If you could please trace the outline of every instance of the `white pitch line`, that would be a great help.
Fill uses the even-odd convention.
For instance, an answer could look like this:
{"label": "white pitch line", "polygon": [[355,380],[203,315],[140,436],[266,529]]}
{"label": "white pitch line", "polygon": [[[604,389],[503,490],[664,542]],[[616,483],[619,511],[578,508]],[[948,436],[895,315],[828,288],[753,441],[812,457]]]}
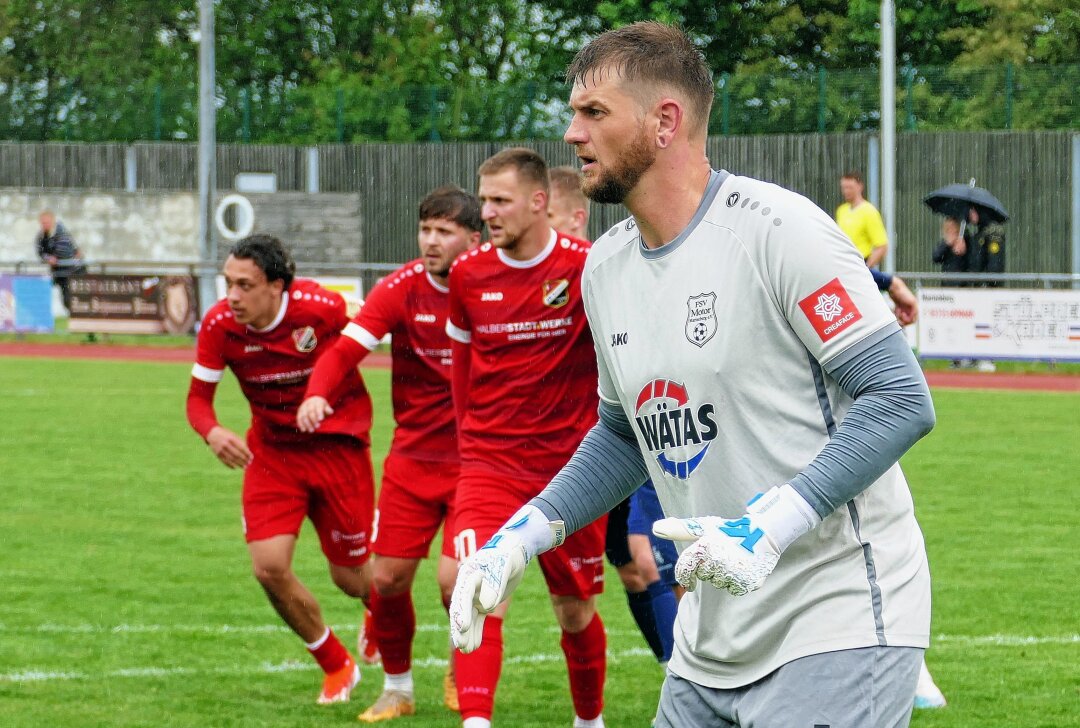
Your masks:
{"label": "white pitch line", "polygon": [[1010,646],[1022,646],[1038,644],[1080,644],[1080,634],[1053,636],[1032,636],[1001,634],[981,635],[977,636],[940,634],[932,636],[933,643],[973,645]]}
{"label": "white pitch line", "polygon": [[[188,675],[225,675],[274,674],[287,672],[316,670],[317,666],[311,663],[290,660],[282,663],[267,663],[204,668],[151,666],[124,668],[99,673],[30,669],[0,674],[0,683],[28,683],[52,681],[95,680],[118,678],[161,677]],[[90,633],[114,634],[123,633],[159,633],[200,631],[211,634],[246,633],[262,633],[288,630],[282,625],[118,625],[114,626],[42,624],[36,627],[18,628],[0,625],[0,631],[85,634]],[[1024,646],[1040,644],[1071,645],[1080,643],[1080,634],[1049,636],[1033,636],[1002,634],[978,635],[942,635],[934,635],[933,644],[972,646]],[[561,662],[566,658],[560,653],[540,653],[509,657],[503,663],[508,665]],[[654,659],[650,650],[638,647],[608,652],[609,662],[640,658]],[[413,661],[413,666],[419,669],[445,668],[448,660],[442,657],[425,657]],[[446,625],[421,625],[422,631],[444,630]]]}
{"label": "white pitch line", "polygon": [[[318,669],[317,665],[308,662],[288,661],[283,663],[264,663],[252,666],[237,665],[226,667],[200,669],[188,667],[142,667],[124,668],[102,672],[27,670],[0,674],[0,683],[25,683],[82,680],[97,680],[119,678],[132,678],[207,675],[223,676],[230,675],[271,674],[298,671],[313,671]],[[534,654],[514,656],[503,660],[506,665],[547,663],[565,661],[565,655],[561,654]],[[630,658],[644,658],[655,659],[651,651],[643,648],[633,648],[608,653],[608,660],[613,663]],[[449,662],[446,658],[429,657],[412,661],[412,667],[420,669],[437,668],[443,670]],[[362,666],[367,669],[378,669],[367,666]]]}

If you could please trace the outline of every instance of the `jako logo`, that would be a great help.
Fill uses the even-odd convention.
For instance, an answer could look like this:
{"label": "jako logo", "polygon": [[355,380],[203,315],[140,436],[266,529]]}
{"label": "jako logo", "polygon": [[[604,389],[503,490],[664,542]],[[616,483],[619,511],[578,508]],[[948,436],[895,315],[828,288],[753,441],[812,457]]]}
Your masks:
{"label": "jako logo", "polygon": [[486,291],[481,293],[481,301],[487,302],[492,301],[503,301],[503,293],[500,291]]}
{"label": "jako logo", "polygon": [[690,403],[686,389],[683,385],[668,379],[653,379],[642,388],[637,399],[635,421],[642,436],[663,471],[685,481],[702,462],[712,441],[718,436],[714,404],[703,403],[695,409]]}
{"label": "jako logo", "polygon": [[428,323],[436,323],[436,316],[433,314],[416,313],[414,317],[415,322]]}

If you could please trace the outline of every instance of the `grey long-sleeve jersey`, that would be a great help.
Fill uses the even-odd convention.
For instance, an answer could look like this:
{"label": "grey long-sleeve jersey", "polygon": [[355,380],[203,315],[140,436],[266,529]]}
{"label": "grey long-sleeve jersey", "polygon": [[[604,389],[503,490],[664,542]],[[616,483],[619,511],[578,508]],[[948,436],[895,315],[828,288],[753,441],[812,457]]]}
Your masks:
{"label": "grey long-sleeve jersey", "polygon": [[[824,518],[856,496],[896,462],[901,455],[934,426],[934,410],[925,379],[901,332],[893,330],[882,338],[872,336],[831,361],[827,372],[854,401],[841,425],[831,424],[831,441],[806,468],[791,479],[790,484]],[[532,502],[551,520],[563,520],[571,533],[615,507],[647,479],[648,472],[631,424],[620,406],[601,401],[600,418],[566,466]],[[778,483],[762,483],[762,491]],[[733,513],[712,515],[739,516]]]}

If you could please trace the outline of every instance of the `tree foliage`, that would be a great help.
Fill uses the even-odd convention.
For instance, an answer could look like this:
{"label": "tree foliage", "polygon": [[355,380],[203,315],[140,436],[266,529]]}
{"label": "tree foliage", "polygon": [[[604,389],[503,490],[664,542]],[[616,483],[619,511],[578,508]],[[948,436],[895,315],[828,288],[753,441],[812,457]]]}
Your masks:
{"label": "tree foliage", "polygon": [[[223,140],[280,141],[467,139],[551,136],[565,120],[563,72],[576,50],[605,29],[647,18],[679,23],[691,33],[718,77],[717,131],[781,131],[866,128],[876,124],[879,1],[875,0],[522,0],[216,0],[216,46],[220,136]],[[0,0],[0,138],[115,140],[193,138],[197,124],[198,12],[192,0]],[[1071,97],[1076,70],[1039,73],[1040,64],[1071,64],[1080,59],[1080,0],[900,0],[897,12],[898,62],[914,80],[900,94],[922,127],[1001,125],[1003,84],[1015,83],[1016,102],[1010,111],[1013,126],[1077,125]],[[1042,83],[1033,96],[1060,100],[1065,108],[1047,108],[1022,95]]]}

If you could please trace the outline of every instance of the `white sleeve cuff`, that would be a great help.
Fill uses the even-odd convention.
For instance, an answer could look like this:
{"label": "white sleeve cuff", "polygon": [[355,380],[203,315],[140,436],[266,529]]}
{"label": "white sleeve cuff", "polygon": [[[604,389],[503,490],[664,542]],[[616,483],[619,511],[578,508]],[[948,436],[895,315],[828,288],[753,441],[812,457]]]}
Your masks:
{"label": "white sleeve cuff", "polygon": [[380,342],[380,339],[358,324],[354,322],[349,322],[342,331],[343,335],[355,341],[370,351],[376,350]]}
{"label": "white sleeve cuff", "polygon": [[513,534],[521,540],[525,547],[529,561],[539,554],[561,545],[566,537],[564,521],[549,521],[540,509],[528,503],[518,511],[500,528],[500,532]]}
{"label": "white sleeve cuff", "polygon": [[217,383],[221,381],[223,377],[223,370],[209,368],[197,363],[193,365],[192,376],[195,378],[208,383]]}
{"label": "white sleeve cuff", "polygon": [[789,484],[778,487],[774,487],[750,503],[747,510],[754,522],[774,541],[778,551],[782,553],[787,547],[801,536],[816,527],[822,519],[809,503]]}
{"label": "white sleeve cuff", "polygon": [[452,339],[463,344],[471,344],[471,331],[459,328],[448,319],[446,325],[446,334]]}

